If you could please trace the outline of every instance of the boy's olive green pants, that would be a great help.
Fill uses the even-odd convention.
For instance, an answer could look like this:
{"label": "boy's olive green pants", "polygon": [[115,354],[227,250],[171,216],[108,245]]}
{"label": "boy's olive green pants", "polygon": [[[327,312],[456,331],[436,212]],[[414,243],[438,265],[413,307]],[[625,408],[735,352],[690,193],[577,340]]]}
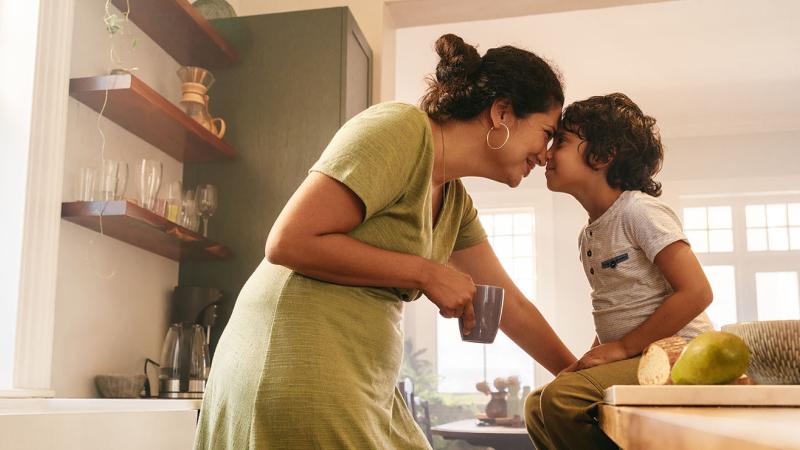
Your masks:
{"label": "boy's olive green pants", "polygon": [[525,402],[525,420],[528,431],[537,449],[542,450],[570,450],[615,449],[619,448],[601,430],[597,419],[598,407],[604,396],[604,390],[613,385],[638,385],[636,374],[640,357],[635,358],[597,366],[581,371],[562,374],[550,383],[529,395]]}

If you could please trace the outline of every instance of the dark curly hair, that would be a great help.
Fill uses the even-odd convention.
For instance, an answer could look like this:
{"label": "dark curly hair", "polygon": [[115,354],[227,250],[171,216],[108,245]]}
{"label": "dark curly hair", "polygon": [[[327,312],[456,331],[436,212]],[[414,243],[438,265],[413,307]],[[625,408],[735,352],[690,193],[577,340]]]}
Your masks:
{"label": "dark curly hair", "polygon": [[564,98],[561,78],[550,65],[534,53],[511,46],[506,46],[490,49],[482,58],[474,47],[465,43],[462,38],[452,34],[445,34],[435,42],[435,50],[440,57],[435,76],[428,79],[429,88],[421,100],[421,108],[435,121],[440,123],[450,119],[467,120],[475,117],[489,107],[498,98],[510,100],[514,114],[521,118],[533,113],[546,112],[555,105],[563,106]]}
{"label": "dark curly hair", "polygon": [[604,96],[594,96],[571,104],[563,112],[561,128],[576,134],[588,144],[583,153],[586,163],[591,167],[611,161],[608,167],[607,181],[610,186],[624,190],[638,190],[655,197],[661,196],[661,183],[654,181],[653,177],[660,171],[663,160],[663,147],[655,119],[645,114],[627,95],[615,93]]}

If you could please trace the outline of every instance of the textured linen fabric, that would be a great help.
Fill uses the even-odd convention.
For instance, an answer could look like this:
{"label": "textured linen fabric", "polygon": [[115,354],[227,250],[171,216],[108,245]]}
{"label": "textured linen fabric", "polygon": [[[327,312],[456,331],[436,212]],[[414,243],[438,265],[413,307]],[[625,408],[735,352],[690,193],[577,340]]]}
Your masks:
{"label": "textured linen fabric", "polygon": [[548,384],[531,393],[525,400],[525,419],[527,430],[537,450],[570,450],[575,449],[610,450],[619,448],[600,428],[598,419],[599,405],[603,402],[605,389],[614,385],[637,385],[637,371],[640,358],[636,357],[575,372],[564,373]]}
{"label": "textured linen fabric", "polygon": [[[314,279],[264,260],[245,284],[217,348],[203,402],[194,449],[429,449],[429,443],[411,416],[395,386],[402,356],[402,320],[403,300],[415,300],[421,293],[408,289],[345,286]],[[444,263],[453,251],[474,245],[486,239],[476,211],[460,180],[448,182],[437,224],[432,224],[430,179],[433,165],[433,144],[428,118],[419,108],[399,103],[383,103],[367,109],[342,127],[312,169],[346,184],[363,202],[366,208],[365,220],[348,235],[378,248],[422,256]]]}
{"label": "textured linen fabric", "polygon": [[[668,206],[654,197],[639,191],[624,191],[611,207],[599,218],[584,227],[579,238],[580,258],[592,289],[593,314],[597,335],[601,343],[619,340],[643,323],[674,291],[654,262],[655,257],[663,248],[676,241],[688,241],[682,230],[680,220]],[[704,311],[676,334],[689,339],[713,327]]]}

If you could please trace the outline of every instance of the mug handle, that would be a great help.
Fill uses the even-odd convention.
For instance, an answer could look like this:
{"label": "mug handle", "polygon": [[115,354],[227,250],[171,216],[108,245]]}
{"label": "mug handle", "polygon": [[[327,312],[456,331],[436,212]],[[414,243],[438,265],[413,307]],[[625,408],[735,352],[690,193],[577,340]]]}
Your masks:
{"label": "mug handle", "polygon": [[225,121],[221,118],[217,117],[219,118],[214,118],[211,120],[212,124],[216,121],[218,121],[219,125],[218,124],[217,130],[214,134],[219,138],[220,138],[221,140],[224,135],[226,130],[226,126]]}

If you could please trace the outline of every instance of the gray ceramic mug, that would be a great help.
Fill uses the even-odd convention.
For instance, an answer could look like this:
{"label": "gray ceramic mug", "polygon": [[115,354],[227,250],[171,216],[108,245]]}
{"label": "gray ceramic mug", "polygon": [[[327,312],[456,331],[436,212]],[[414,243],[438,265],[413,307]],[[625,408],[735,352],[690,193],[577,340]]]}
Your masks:
{"label": "gray ceramic mug", "polygon": [[479,343],[492,343],[496,336],[500,323],[504,298],[504,289],[498,286],[482,285],[476,285],[476,290],[473,300],[473,305],[475,317],[475,325],[468,335],[463,334],[464,326],[463,318],[459,318],[461,337],[463,341]]}

